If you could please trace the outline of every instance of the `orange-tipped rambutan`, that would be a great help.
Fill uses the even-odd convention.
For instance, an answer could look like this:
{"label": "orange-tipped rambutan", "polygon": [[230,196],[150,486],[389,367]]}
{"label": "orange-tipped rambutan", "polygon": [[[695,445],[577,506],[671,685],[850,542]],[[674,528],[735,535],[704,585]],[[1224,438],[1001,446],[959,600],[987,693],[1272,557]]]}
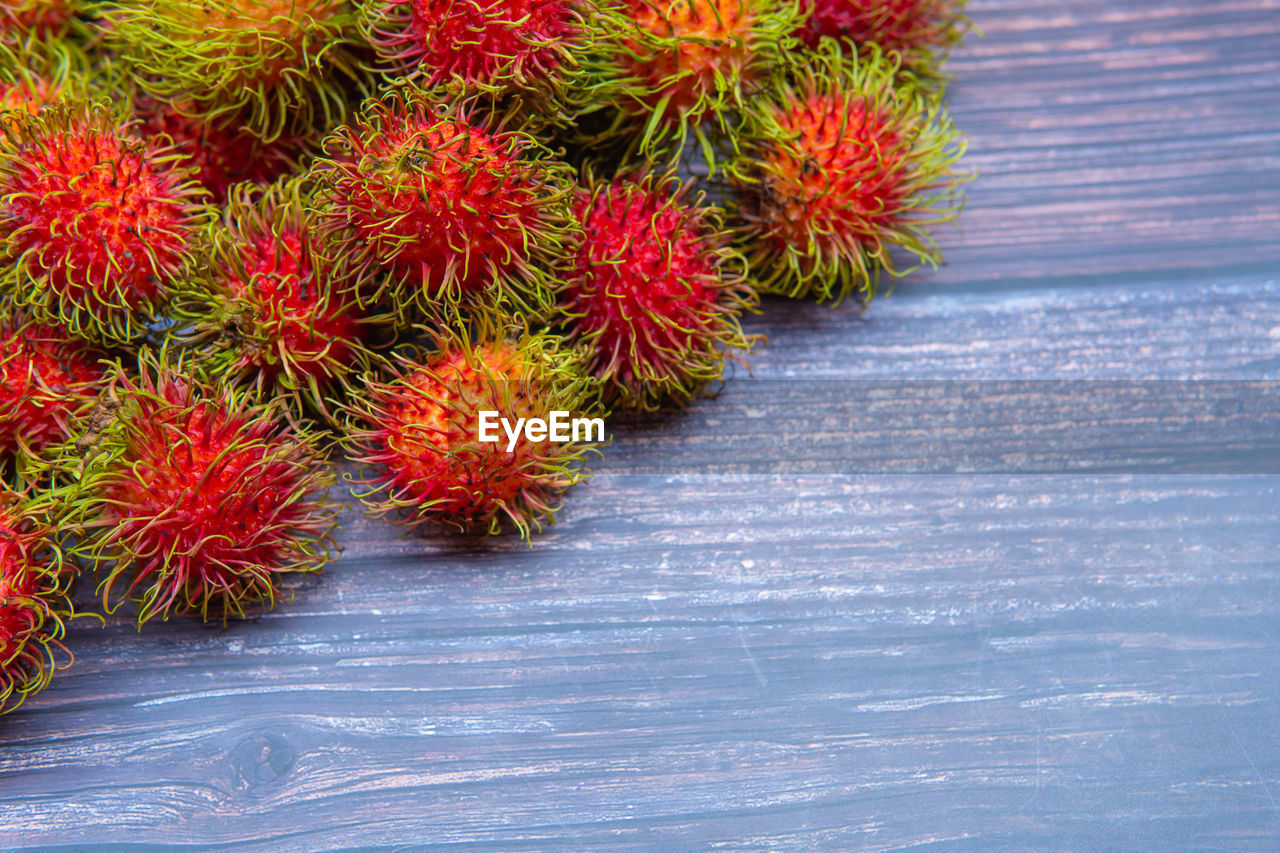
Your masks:
{"label": "orange-tipped rambutan", "polygon": [[970,23],[964,14],[965,0],[803,0],[802,5],[810,14],[798,33],[807,47],[816,48],[822,36],[850,41],[858,45],[878,45],[885,54],[898,53],[903,67],[919,72],[932,72],[955,44],[962,39]]}
{"label": "orange-tipped rambutan", "polygon": [[[565,489],[586,477],[581,465],[592,440],[603,440],[603,420],[594,427],[599,431],[589,436],[585,423],[555,440],[535,441],[516,426],[523,419],[550,419],[556,410],[586,419],[598,416],[576,353],[558,348],[556,336],[513,331],[507,334],[484,332],[479,334],[439,333],[433,353],[400,362],[389,381],[370,379],[367,390],[348,410],[348,433],[345,442],[353,459],[369,467],[358,494],[375,516],[392,515],[412,527],[435,521],[467,531],[495,533],[508,524],[527,536],[530,528],[552,522]],[[498,419],[504,419],[519,435],[512,440]],[[482,429],[499,440],[483,441]],[[491,418],[486,428],[481,416]]]}
{"label": "orange-tipped rambutan", "polygon": [[99,588],[109,612],[128,596],[138,601],[138,623],[176,613],[195,613],[207,620],[243,616],[250,605],[275,603],[285,574],[317,571],[330,556],[335,513],[325,491],[333,479],[310,438],[300,436],[283,423],[276,405],[258,405],[244,393],[226,385],[205,383],[163,354],[157,357],[143,350],[138,379],[117,366],[89,426],[65,451],[62,461],[64,528],[78,540],[74,552],[105,574]]}
{"label": "orange-tipped rambutan", "polygon": [[491,290],[527,308],[548,301],[547,267],[559,257],[566,237],[572,229],[566,212],[571,178],[568,166],[551,159],[545,148],[526,132],[504,129],[504,122],[469,101],[441,104],[417,87],[406,87],[369,101],[357,121],[328,137],[317,172],[326,201],[320,207],[326,231],[337,250],[353,259],[363,283],[389,272],[373,299],[388,296],[400,311],[414,305],[427,308]]}
{"label": "orange-tipped rambutan", "polygon": [[603,18],[602,49],[593,53],[587,65],[600,90],[610,96],[590,102],[582,111],[585,116],[606,107],[616,111],[614,122],[602,136],[633,135],[635,149],[645,155],[680,156],[691,133],[697,139],[704,154],[714,164],[713,147],[706,132],[707,123],[721,130],[730,130],[729,115],[763,89],[779,71],[795,41],[792,35],[800,20],[796,0],[620,0]]}
{"label": "orange-tipped rambutan", "polygon": [[965,146],[941,106],[912,88],[894,86],[899,64],[871,47],[864,56],[845,55],[836,41],[824,40],[819,52],[800,65],[795,81],[780,83],[770,98],[762,99],[747,117],[752,130],[726,169],[739,194],[738,217],[743,221],[742,238],[755,278],[775,293],[838,300],[857,290],[866,299],[874,295],[879,269],[901,276],[889,251],[896,247],[934,266],[941,260],[929,227],[954,220],[964,201],[956,186],[967,177],[952,171]]}
{"label": "orange-tipped rambutan", "polygon": [[726,350],[748,348],[737,319],[742,311],[755,303],[755,295],[744,279],[744,259],[732,248],[719,209],[706,205],[701,197],[691,199],[677,178],[643,174],[602,181],[588,175],[576,198],[574,212],[584,230],[572,253],[560,292],[560,310],[571,341],[584,343],[591,352],[588,370],[600,381],[608,399],[626,407],[654,408],[665,403],[682,403],[722,375]]}
{"label": "orange-tipped rambutan", "polygon": [[138,99],[135,111],[142,121],[141,133],[148,137],[164,134],[172,141],[173,147],[182,157],[178,162],[196,170],[195,179],[209,194],[211,201],[218,204],[225,202],[230,188],[240,183],[269,184],[296,167],[298,147],[284,138],[268,143],[245,131],[237,117],[193,118],[190,110],[144,96]]}
{"label": "orange-tipped rambutan", "polygon": [[[596,0],[364,0],[361,9],[365,36],[393,73],[415,79],[427,87],[443,85],[461,93],[562,95],[577,66],[576,55],[581,54],[590,43]],[[556,98],[536,98],[544,108],[550,107]]]}
{"label": "orange-tipped rambutan", "polygon": [[143,334],[167,299],[169,285],[189,260],[192,235],[201,217],[199,188],[190,180],[191,171],[175,165],[176,152],[160,143],[137,136],[131,123],[119,121],[107,106],[63,101],[33,116],[19,117],[0,138],[0,250],[5,261],[0,276],[0,296],[29,307],[38,320],[64,323],[74,334],[95,341],[127,342]]}
{"label": "orange-tipped rambutan", "polygon": [[69,338],[61,328],[34,323],[19,316],[0,322],[0,458],[15,457],[21,462],[37,458],[47,448],[67,440],[75,420],[85,415],[92,408],[102,384],[103,371],[99,364],[101,354],[82,342]]}
{"label": "orange-tipped rambutan", "polygon": [[11,711],[31,695],[45,688],[56,670],[60,668],[59,658],[69,657],[61,642],[65,632],[65,621],[72,614],[67,589],[71,575],[63,569],[61,553],[55,544],[42,510],[37,508],[23,495],[0,487],[0,713]]}
{"label": "orange-tipped rambutan", "polygon": [[182,105],[193,117],[214,121],[224,116],[242,118],[247,129],[268,141],[336,123],[345,112],[346,87],[360,79],[349,44],[356,27],[356,16],[348,0],[201,0],[195,3],[166,0],[100,0],[91,9],[102,18],[108,42],[136,72],[138,85],[158,99]]}
{"label": "orange-tipped rambutan", "polygon": [[195,344],[216,375],[234,375],[239,381],[254,386],[259,396],[285,396],[293,402],[293,410],[326,412],[326,395],[348,379],[358,355],[364,354],[374,318],[357,306],[348,288],[353,273],[341,258],[325,258],[318,248],[314,213],[308,210],[306,180],[293,177],[266,188],[243,186],[234,189],[219,221],[210,226],[205,249],[197,261],[198,273],[176,290],[173,311],[178,335]]}

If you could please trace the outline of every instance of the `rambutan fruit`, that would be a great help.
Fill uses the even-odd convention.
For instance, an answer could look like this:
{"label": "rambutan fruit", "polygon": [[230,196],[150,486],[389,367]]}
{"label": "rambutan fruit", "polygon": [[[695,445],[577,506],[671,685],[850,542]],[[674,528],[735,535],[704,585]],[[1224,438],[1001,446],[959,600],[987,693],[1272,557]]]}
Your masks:
{"label": "rambutan fruit", "polygon": [[142,120],[141,133],[145,136],[164,134],[172,141],[173,147],[183,157],[178,162],[196,169],[195,179],[209,194],[210,200],[216,204],[225,202],[230,188],[242,182],[268,184],[297,167],[298,146],[283,138],[267,143],[245,131],[237,117],[229,115],[212,118],[193,118],[191,110],[147,97],[138,98],[135,112]]}
{"label": "rambutan fruit", "polygon": [[572,226],[567,215],[572,173],[566,164],[556,161],[531,134],[505,127],[505,120],[477,107],[473,100],[441,104],[424,91],[410,85],[369,101],[353,125],[339,129],[325,141],[325,154],[316,169],[325,201],[320,207],[325,230],[337,251],[351,257],[362,283],[388,272],[373,298],[389,297],[399,310],[415,305],[429,309],[464,295],[491,293],[528,308],[549,302],[547,268],[559,258]]}
{"label": "rambutan fruit", "polygon": [[897,53],[903,67],[919,72],[932,72],[955,44],[962,39],[969,26],[964,10],[967,0],[803,0],[803,7],[810,13],[797,34],[809,48],[815,48],[823,36],[853,41],[857,45],[877,44],[885,54]]}
{"label": "rambutan fruit", "polygon": [[559,294],[560,310],[571,341],[585,345],[591,353],[588,369],[600,382],[608,400],[626,407],[653,408],[666,403],[683,403],[722,375],[727,350],[745,350],[750,346],[737,321],[741,312],[755,304],[756,296],[744,278],[745,259],[729,245],[732,237],[724,227],[721,210],[688,197],[687,188],[674,176],[658,177],[648,172],[601,182],[588,173],[574,203],[574,217],[583,223],[583,232],[572,253]]}
{"label": "rambutan fruit", "polygon": [[791,35],[801,21],[797,0],[621,0],[603,18],[606,37],[587,63],[591,75],[609,96],[587,105],[582,111],[585,116],[607,107],[618,111],[605,137],[623,134],[634,136],[636,150],[644,156],[679,156],[692,132],[708,161],[714,165],[713,146],[705,130],[708,123],[722,131],[730,130],[729,116],[779,73],[795,40]]}
{"label": "rambutan fruit", "polygon": [[957,185],[969,177],[952,171],[965,146],[942,107],[911,87],[896,87],[897,59],[883,57],[873,46],[863,55],[845,55],[838,43],[827,39],[799,68],[794,82],[780,82],[770,97],[761,99],[746,116],[750,131],[726,170],[740,197],[736,213],[742,222],[741,237],[755,278],[774,293],[838,300],[857,290],[865,300],[874,296],[879,269],[897,277],[909,271],[899,269],[889,251],[895,247],[933,266],[942,260],[929,227],[954,220],[964,202]]}
{"label": "rambutan fruit", "polygon": [[36,508],[26,496],[0,487],[0,714],[12,711],[29,696],[45,688],[56,670],[67,664],[58,662],[60,658],[69,657],[61,641],[65,634],[65,620],[71,616],[71,605],[66,593],[71,574],[63,571],[62,556],[54,541],[42,510]]}
{"label": "rambutan fruit", "polygon": [[130,122],[121,122],[106,105],[63,101],[33,116],[16,116],[5,134],[0,134],[0,248],[5,262],[0,270],[0,296],[29,307],[37,320],[64,323],[74,334],[95,341],[128,342],[144,333],[167,298],[168,287],[189,259],[192,235],[202,216],[199,189],[191,179],[191,171],[175,164],[178,154],[160,141],[141,139]]}
{"label": "rambutan fruit", "polygon": [[308,210],[306,179],[292,178],[263,189],[245,184],[234,188],[219,220],[210,227],[195,274],[175,291],[173,312],[178,336],[196,345],[216,375],[230,374],[255,387],[259,396],[283,395],[292,401],[295,414],[305,409],[325,413],[325,395],[349,377],[358,356],[366,352],[365,341],[376,319],[358,307],[349,291],[352,271],[340,258],[325,258],[319,250],[314,213]]}
{"label": "rambutan fruit", "polygon": [[318,571],[331,554],[335,507],[325,493],[333,478],[310,437],[298,435],[279,418],[278,405],[260,405],[232,386],[204,382],[165,353],[158,356],[142,351],[137,379],[117,365],[89,426],[66,450],[60,466],[66,484],[61,490],[65,529],[77,539],[74,552],[105,574],[99,589],[109,613],[127,596],[137,600],[139,626],[154,617],[194,612],[206,620],[245,615],[248,605],[274,603],[285,574]]}
{"label": "rambutan fruit", "polygon": [[18,44],[32,37],[39,39],[54,39],[65,35],[72,29],[75,19],[83,4],[82,0],[0,0],[0,41],[12,44]]}
{"label": "rambutan fruit", "polygon": [[44,107],[63,98],[83,97],[89,94],[88,76],[88,61],[81,49],[63,40],[47,42],[29,41],[17,46],[0,43],[0,122],[6,126],[11,123],[3,114],[9,111],[34,115]]}
{"label": "rambutan fruit", "polygon": [[460,93],[511,94],[532,95],[540,108],[549,109],[564,95],[577,67],[576,56],[588,49],[593,34],[596,0],[365,0],[361,5],[362,29],[379,56],[394,74],[406,76],[428,87],[443,86]]}
{"label": "rambutan fruit", "polygon": [[15,457],[21,461],[35,459],[46,449],[67,440],[77,418],[82,417],[92,408],[102,384],[103,371],[99,364],[102,354],[80,341],[70,338],[59,327],[37,324],[18,316],[0,322],[0,458]]}
{"label": "rambutan fruit", "polygon": [[[521,419],[549,419],[556,410],[589,419],[597,414],[578,353],[565,349],[555,335],[512,330],[506,333],[438,333],[433,351],[419,358],[400,360],[389,382],[371,378],[365,391],[348,408],[348,431],[344,441],[352,459],[368,467],[359,495],[374,516],[391,516],[410,526],[440,523],[471,532],[496,533],[508,524],[524,535],[552,521],[565,489],[586,477],[581,465],[593,439],[603,439],[603,420],[596,435],[566,433],[567,440],[532,441],[517,425]],[[488,413],[495,441],[484,441],[483,413]],[[503,418],[518,434],[513,440],[498,423]]]}
{"label": "rambutan fruit", "polygon": [[116,50],[136,72],[139,86],[157,99],[181,105],[193,117],[211,121],[228,116],[243,117],[247,129],[270,142],[289,132],[302,133],[318,125],[329,127],[345,113],[345,86],[361,79],[348,41],[355,32],[356,17],[347,0],[202,0],[196,3],[167,0],[111,0],[94,4],[93,10],[102,18],[108,45]]}

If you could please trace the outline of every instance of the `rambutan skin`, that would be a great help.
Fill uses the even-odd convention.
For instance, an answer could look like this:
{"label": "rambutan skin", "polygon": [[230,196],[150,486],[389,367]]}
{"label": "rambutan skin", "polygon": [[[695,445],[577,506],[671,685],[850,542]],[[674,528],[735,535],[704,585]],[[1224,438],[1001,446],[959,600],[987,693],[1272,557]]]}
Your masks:
{"label": "rambutan skin", "polygon": [[345,114],[346,86],[363,81],[349,43],[356,32],[356,15],[348,0],[203,0],[189,3],[165,0],[99,0],[90,9],[101,21],[107,45],[118,52],[135,73],[139,86],[159,100],[180,104],[192,118],[215,122],[230,115],[243,120],[245,128],[269,143],[287,134],[304,134],[317,127],[329,128]]}
{"label": "rambutan skin", "polygon": [[90,62],[82,49],[66,40],[40,41],[29,40],[17,45],[9,45],[0,40],[0,122],[7,126],[13,121],[3,115],[10,110],[34,115],[44,107],[64,98],[83,97],[89,95]]}
{"label": "rambutan skin", "polygon": [[903,67],[922,72],[934,71],[952,47],[962,39],[969,26],[964,10],[967,0],[803,0],[803,6],[810,14],[797,34],[809,48],[816,48],[822,37],[849,40],[858,45],[878,45],[884,53],[898,53]]}
{"label": "rambutan skin", "polygon": [[439,103],[425,91],[409,85],[370,100],[355,123],[330,135],[316,170],[326,202],[319,207],[326,233],[336,250],[352,259],[362,283],[390,272],[372,298],[387,297],[402,314],[415,306],[429,310],[459,298],[489,293],[533,309],[549,302],[547,270],[562,255],[564,242],[573,229],[567,211],[572,176],[568,166],[550,158],[549,153],[531,134],[509,129],[471,101]]}
{"label": "rambutan skin", "polygon": [[390,380],[370,378],[366,392],[349,407],[345,445],[351,458],[367,467],[359,495],[374,516],[389,516],[411,527],[442,523],[468,532],[495,533],[511,526],[525,536],[553,520],[564,491],[587,476],[581,465],[591,447],[583,437],[565,442],[531,442],[523,433],[510,451],[504,434],[497,443],[480,441],[480,412],[489,411],[516,424],[518,418],[548,418],[552,411],[572,412],[580,418],[600,415],[578,357],[547,333],[471,337],[439,332],[433,353],[392,366]]}
{"label": "rambutan skin", "polygon": [[0,322],[0,458],[15,456],[24,461],[38,458],[45,449],[67,440],[74,423],[92,408],[102,384],[103,370],[99,363],[102,354],[80,341],[69,338],[61,328],[36,323],[16,317]]}
{"label": "rambutan skin", "polygon": [[76,17],[84,3],[80,0],[0,0],[0,42],[18,44],[33,38],[44,40],[60,38],[73,29]]}
{"label": "rambutan skin", "polygon": [[576,68],[576,57],[590,45],[597,3],[593,0],[365,0],[361,4],[362,31],[391,73],[418,80],[425,88],[443,85],[462,93],[508,94],[512,93],[553,92],[561,96]]}
{"label": "rambutan skin", "polygon": [[749,130],[726,171],[739,197],[735,213],[742,224],[739,235],[755,278],[773,293],[838,301],[856,291],[865,300],[874,296],[880,270],[896,277],[911,271],[898,268],[890,252],[895,247],[932,266],[942,260],[929,229],[954,220],[964,203],[958,186],[971,177],[952,170],[966,145],[937,101],[909,85],[897,85],[897,57],[885,57],[874,47],[848,55],[834,40],[824,40],[817,53],[799,66],[794,82],[781,82],[767,99],[762,99],[746,117]]}
{"label": "rambutan skin", "polygon": [[714,165],[713,147],[704,127],[708,122],[722,132],[733,132],[730,116],[786,69],[789,51],[797,44],[792,34],[802,20],[796,0],[621,0],[603,17],[601,46],[585,63],[603,95],[579,111],[586,116],[605,108],[615,110],[615,120],[603,136],[631,135],[635,152],[652,159],[677,158],[691,135],[697,139],[707,159]]}
{"label": "rambutan skin", "polygon": [[192,235],[202,220],[201,192],[191,179],[191,171],[174,165],[175,153],[159,141],[139,138],[132,123],[119,121],[107,105],[62,101],[35,115],[17,117],[0,139],[0,251],[7,262],[0,271],[0,295],[28,308],[41,321],[65,324],[75,335],[97,342],[128,342],[142,335],[164,304],[171,281],[184,270],[190,256]]}
{"label": "rambutan skin", "polygon": [[687,189],[677,178],[645,172],[601,181],[588,174],[575,199],[574,214],[583,224],[583,232],[570,258],[559,295],[560,312],[571,342],[584,344],[592,354],[588,370],[601,382],[608,401],[624,407],[652,409],[664,404],[681,404],[721,377],[727,351],[749,349],[737,318],[759,300],[744,276],[745,260],[734,250],[720,210],[688,196]]}
{"label": "rambutan skin", "polygon": [[66,592],[72,575],[64,570],[61,552],[56,546],[43,510],[24,495],[0,487],[0,714],[12,711],[31,695],[45,688],[56,670],[66,665],[58,660],[69,656],[61,642],[65,634],[65,622],[73,612]]}
{"label": "rambutan skin", "polygon": [[232,115],[209,118],[192,118],[192,110],[144,96],[138,99],[135,110],[141,121],[140,133],[147,137],[165,134],[181,157],[177,162],[195,169],[195,181],[208,192],[210,202],[221,204],[225,202],[232,187],[241,183],[268,184],[297,168],[298,146],[283,138],[267,143],[245,131],[237,117]]}
{"label": "rambutan skin", "polygon": [[335,385],[346,384],[356,364],[367,359],[366,341],[374,325],[387,320],[360,309],[351,291],[353,272],[340,256],[329,258],[320,250],[315,214],[308,208],[311,189],[306,179],[290,178],[264,188],[243,185],[234,189],[218,221],[209,226],[194,274],[175,290],[173,309],[180,339],[195,346],[214,375],[234,375],[240,383],[253,386],[258,396],[280,396],[292,401],[294,413],[327,411],[326,395]]}
{"label": "rambutan skin", "polygon": [[336,507],[325,494],[333,478],[310,437],[298,435],[280,420],[278,406],[262,406],[237,389],[201,381],[181,364],[143,350],[137,379],[120,366],[114,367],[100,405],[100,417],[66,449],[60,464],[64,483],[59,497],[66,508],[64,526],[78,540],[73,552],[103,575],[99,590],[109,613],[129,596],[138,603],[138,624],[175,614],[197,614],[206,621],[245,615],[248,606],[274,603],[285,574],[317,571],[330,557]]}

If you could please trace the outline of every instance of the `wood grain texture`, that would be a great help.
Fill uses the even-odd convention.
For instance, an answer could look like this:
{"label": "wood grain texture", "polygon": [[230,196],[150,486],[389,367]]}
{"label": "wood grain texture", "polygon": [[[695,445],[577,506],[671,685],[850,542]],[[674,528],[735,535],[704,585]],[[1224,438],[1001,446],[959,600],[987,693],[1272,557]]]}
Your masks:
{"label": "wood grain texture", "polygon": [[[348,513],[343,559],[280,610],[222,630],[178,621],[138,633],[120,621],[73,631],[78,663],[0,727],[0,848],[323,850],[440,845],[465,849],[1032,849],[1275,848],[1280,827],[1280,476],[1270,473],[859,475],[838,472],[729,474],[715,466],[771,437],[740,429],[722,441],[698,413],[620,434],[598,478],[573,493],[556,528],[533,542],[399,539],[385,526]],[[1266,0],[1146,2],[971,0],[983,32],[954,58],[953,114],[972,137],[968,166],[979,170],[960,233],[942,234],[949,266],[910,278],[867,312],[771,301],[752,327],[770,336],[732,405],[777,406],[778,379],[838,389],[830,380],[1046,378],[1276,379],[1280,362],[1280,4]],[[657,472],[639,463],[667,452],[689,464]],[[894,445],[891,431],[866,441]]]}

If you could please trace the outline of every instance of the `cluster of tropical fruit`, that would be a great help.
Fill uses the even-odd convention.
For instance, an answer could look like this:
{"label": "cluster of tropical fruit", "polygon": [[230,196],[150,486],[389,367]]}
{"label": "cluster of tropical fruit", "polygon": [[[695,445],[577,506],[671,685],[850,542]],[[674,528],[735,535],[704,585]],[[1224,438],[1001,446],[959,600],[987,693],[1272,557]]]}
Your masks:
{"label": "cluster of tropical fruit", "polygon": [[286,573],[316,571],[332,554],[337,503],[329,496],[335,461],[349,460],[348,477],[371,512],[417,527],[441,524],[479,533],[539,529],[584,470],[587,440],[480,441],[479,412],[511,419],[676,408],[697,397],[753,345],[738,321],[766,292],[816,300],[870,299],[880,276],[939,259],[929,229],[958,213],[962,142],[944,111],[942,62],[968,26],[956,0],[0,0],[0,708],[17,705],[64,663],[72,581],[92,577],[106,612],[132,600],[139,624],[181,612],[221,621],[275,601]]}

